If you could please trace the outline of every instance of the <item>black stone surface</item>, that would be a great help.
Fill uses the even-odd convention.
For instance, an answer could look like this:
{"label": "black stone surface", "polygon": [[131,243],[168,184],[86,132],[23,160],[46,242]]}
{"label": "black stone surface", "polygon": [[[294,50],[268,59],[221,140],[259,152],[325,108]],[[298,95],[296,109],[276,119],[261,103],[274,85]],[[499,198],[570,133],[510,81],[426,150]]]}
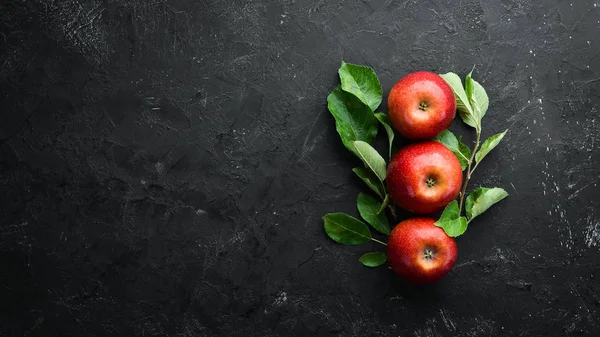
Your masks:
{"label": "black stone surface", "polygon": [[[600,5],[593,1],[451,0],[412,1],[380,0],[367,1],[115,0],[4,0],[0,4],[0,336],[600,336],[600,214],[597,182],[600,174]],[[416,288],[395,277],[387,268],[367,269],[356,261],[362,253],[380,249],[375,243],[352,248],[335,244],[323,234],[321,215],[337,210],[355,214],[355,199],[362,186],[349,169],[358,162],[343,148],[326,107],[326,96],[336,83],[339,61],[371,65],[380,75],[385,94],[401,76],[418,69],[465,74],[475,65],[475,77],[483,83],[491,99],[484,136],[509,129],[506,139],[477,170],[475,185],[506,187],[511,196],[475,221],[459,242],[459,260],[453,271],[437,285]],[[470,136],[457,120],[452,129]]]}

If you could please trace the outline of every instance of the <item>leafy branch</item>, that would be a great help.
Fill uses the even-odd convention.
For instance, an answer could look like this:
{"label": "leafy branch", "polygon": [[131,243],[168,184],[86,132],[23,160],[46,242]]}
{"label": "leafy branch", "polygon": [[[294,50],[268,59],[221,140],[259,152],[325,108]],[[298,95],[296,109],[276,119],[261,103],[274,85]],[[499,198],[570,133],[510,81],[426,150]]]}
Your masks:
{"label": "leafy branch", "polygon": [[[387,155],[390,160],[397,149],[395,142],[395,133],[388,115],[376,111],[382,100],[381,84],[372,68],[343,62],[339,69],[340,84],[328,95],[328,109],[335,119],[336,129],[345,147],[359,158],[363,165],[351,169],[378,198],[366,193],[360,193],[357,198],[357,210],[364,221],[344,213],[329,213],[323,217],[325,231],[331,239],[341,244],[356,245],[372,241],[387,246],[385,242],[374,237],[368,225],[382,235],[390,235],[391,229],[385,213],[386,207],[396,217],[385,183],[387,166],[386,161],[372,146],[381,124],[387,133],[389,149]],[[453,73],[440,75],[451,87],[455,95],[459,114],[464,123],[474,128],[476,132],[476,138],[473,150],[463,143],[461,138],[447,130],[434,139],[448,147],[457,157],[466,176],[458,199],[448,204],[435,224],[444,229],[448,236],[455,237],[464,233],[472,220],[508,195],[502,188],[479,188],[467,195],[468,185],[474,172],[485,157],[498,145],[505,135],[507,131],[491,136],[482,143],[482,120],[488,110],[489,100],[484,88],[471,77],[472,71],[465,78],[464,86],[459,76]],[[381,266],[387,259],[385,252],[374,252],[362,255],[358,261],[369,267]]]}
{"label": "leafy branch", "polygon": [[460,211],[462,208],[465,197],[467,187],[470,180],[472,174],[475,168],[471,169],[472,164],[475,157],[476,151],[478,150],[481,134],[481,128],[480,128],[476,130],[477,134],[476,135],[476,139],[474,148],[470,157],[468,160],[466,177],[461,191],[460,194],[460,201],[458,207]]}
{"label": "leafy branch", "polygon": [[[357,209],[361,217],[378,232],[387,236],[391,231],[385,212],[386,207],[393,213],[393,206],[389,204],[390,198],[386,190],[385,182],[387,166],[386,161],[372,146],[374,140],[378,132],[379,124],[383,126],[387,134],[389,145],[388,155],[390,159],[394,149],[394,142],[395,134],[388,116],[382,113],[375,113],[382,100],[382,92],[381,85],[373,69],[369,67],[342,62],[338,72],[340,79],[340,84],[328,95],[328,108],[336,123],[336,129],[344,145],[362,161],[363,165],[352,169],[355,174],[376,194],[379,200],[366,193],[360,193],[357,199]],[[387,246],[385,242],[373,237],[367,224],[359,219],[343,213],[328,213],[323,218],[326,232],[330,238],[339,243],[350,245],[360,244],[371,241]],[[386,260],[385,253],[381,252],[364,254],[359,260],[366,266],[373,267],[383,264]]]}
{"label": "leafy branch", "polygon": [[[458,111],[464,123],[474,128],[476,132],[476,139],[472,151],[463,142],[448,130],[435,139],[444,144],[455,153],[460,162],[462,167],[466,172],[464,182],[459,197],[459,202],[455,201],[447,205],[436,225],[444,229],[448,235],[454,237],[463,234],[470,222],[494,204],[508,196],[507,192],[501,188],[478,188],[468,196],[466,195],[469,182],[474,172],[485,156],[495,148],[503,138],[507,131],[492,136],[481,144],[482,126],[482,120],[486,113],[489,106],[489,99],[485,90],[477,81],[472,80],[472,70],[465,78],[464,88],[459,76],[453,73],[440,75],[451,87],[455,95]],[[465,216],[461,215],[464,206]]]}

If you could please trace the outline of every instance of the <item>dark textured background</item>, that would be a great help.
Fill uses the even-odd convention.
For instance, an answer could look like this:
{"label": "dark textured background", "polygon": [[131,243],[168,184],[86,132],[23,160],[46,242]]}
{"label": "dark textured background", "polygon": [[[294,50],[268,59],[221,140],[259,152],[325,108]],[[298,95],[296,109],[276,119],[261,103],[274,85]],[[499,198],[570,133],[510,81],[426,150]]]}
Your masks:
{"label": "dark textured background", "polygon": [[[600,214],[598,192],[600,138],[600,6],[591,1],[461,0],[401,1],[219,0],[3,0],[0,7],[0,336],[507,336],[598,336],[600,332]],[[338,83],[336,72],[341,60],[373,66],[380,76],[385,94],[401,76],[419,69],[465,74],[476,64],[475,77],[483,83],[492,101],[485,123],[484,136],[510,128],[508,136],[479,169],[475,184],[504,186],[511,196],[478,219],[459,240],[459,261],[452,272],[437,285],[416,288],[398,279],[387,268],[367,269],[356,260],[363,253],[380,247],[373,244],[351,248],[335,244],[324,235],[320,216],[333,210],[354,213],[355,198],[363,187],[349,169],[358,162],[343,148],[326,107],[326,95]],[[457,120],[454,130],[469,135]]]}

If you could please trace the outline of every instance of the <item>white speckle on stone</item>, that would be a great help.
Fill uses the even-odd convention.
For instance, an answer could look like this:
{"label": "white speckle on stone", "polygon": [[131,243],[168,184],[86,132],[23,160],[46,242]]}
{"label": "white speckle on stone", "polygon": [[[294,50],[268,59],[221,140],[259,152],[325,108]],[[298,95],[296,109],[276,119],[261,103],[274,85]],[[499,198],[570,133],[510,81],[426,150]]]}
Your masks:
{"label": "white speckle on stone", "polygon": [[164,165],[162,163],[158,162],[155,164],[155,168],[158,173],[163,173],[164,171]]}
{"label": "white speckle on stone", "polygon": [[287,293],[283,291],[281,291],[278,295],[276,299],[274,300],[273,305],[277,306],[281,306],[287,302]]}
{"label": "white speckle on stone", "polygon": [[593,221],[588,224],[585,235],[585,244],[589,247],[596,246],[600,244],[600,221]]}
{"label": "white speckle on stone", "polygon": [[198,209],[195,211],[197,215],[201,215],[206,214],[208,213],[206,211],[201,209]]}
{"label": "white speckle on stone", "polygon": [[106,17],[106,10],[100,1],[94,0],[81,2],[77,0],[65,0],[63,1],[34,1],[44,5],[45,9],[46,22],[44,23],[45,29],[50,36],[80,53],[89,60],[95,62],[102,62],[107,61],[109,57],[113,52],[114,46],[109,42],[110,28],[103,19]]}

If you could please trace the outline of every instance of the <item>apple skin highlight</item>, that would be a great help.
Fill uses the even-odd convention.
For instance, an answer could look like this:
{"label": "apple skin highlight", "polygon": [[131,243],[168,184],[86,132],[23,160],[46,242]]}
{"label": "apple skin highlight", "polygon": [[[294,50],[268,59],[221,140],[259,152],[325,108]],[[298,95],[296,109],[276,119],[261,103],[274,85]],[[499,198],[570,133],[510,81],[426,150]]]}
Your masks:
{"label": "apple skin highlight", "polygon": [[462,185],[463,179],[460,163],[454,154],[443,144],[433,141],[427,141],[406,146],[397,152],[392,158],[388,166],[386,180],[389,194],[396,205],[408,211],[423,214],[430,214],[441,210],[449,203],[458,197]]}
{"label": "apple skin highlight", "polygon": [[406,219],[399,223],[392,231],[388,241],[387,252],[389,265],[395,273],[413,284],[423,284],[434,283],[448,274],[455,264],[457,259],[457,246],[454,238],[447,236],[443,229],[434,225],[435,219],[423,217]]}
{"label": "apple skin highlight", "polygon": [[435,138],[450,126],[456,114],[456,101],[452,89],[443,78],[432,72],[420,71],[411,73],[398,81],[392,88],[388,97],[388,114],[395,129],[405,137],[414,140],[421,140]]}

